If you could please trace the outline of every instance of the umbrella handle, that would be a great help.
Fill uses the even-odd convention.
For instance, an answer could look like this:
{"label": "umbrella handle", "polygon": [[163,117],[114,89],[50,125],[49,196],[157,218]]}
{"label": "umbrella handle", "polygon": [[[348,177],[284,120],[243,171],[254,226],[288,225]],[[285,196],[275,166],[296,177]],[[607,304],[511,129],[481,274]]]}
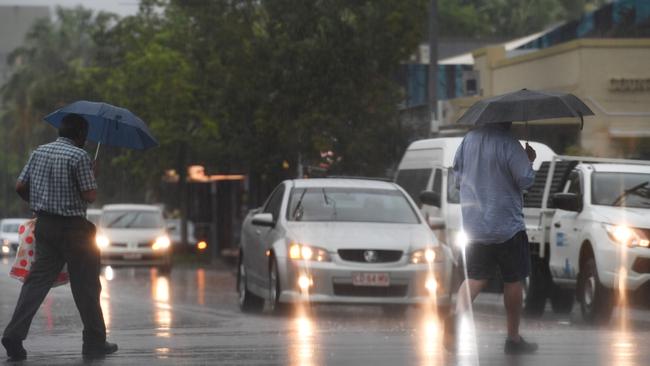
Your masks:
{"label": "umbrella handle", "polygon": [[528,121],[526,119],[525,123],[526,135],[526,143],[528,143],[530,139],[529,137],[530,133],[529,135]]}
{"label": "umbrella handle", "polygon": [[99,149],[100,151],[101,142],[98,142],[95,155],[94,160],[96,161],[98,157]]}

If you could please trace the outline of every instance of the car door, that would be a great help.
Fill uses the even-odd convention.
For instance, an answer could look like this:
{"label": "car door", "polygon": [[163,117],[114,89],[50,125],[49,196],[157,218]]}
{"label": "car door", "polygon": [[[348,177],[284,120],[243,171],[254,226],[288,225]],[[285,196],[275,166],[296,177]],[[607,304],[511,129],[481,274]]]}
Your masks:
{"label": "car door", "polygon": [[[578,269],[574,260],[575,253],[579,251],[582,227],[579,223],[581,212],[566,211],[560,209],[556,209],[551,229],[552,244],[550,263],[551,270],[555,278],[576,279]],[[569,179],[563,192],[576,194],[582,201],[584,189],[582,174],[576,170],[570,174]]]}
{"label": "car door", "polygon": [[[277,223],[275,227],[256,226],[252,225],[253,235],[249,243],[248,254],[250,261],[249,273],[253,282],[260,286],[265,286],[268,279],[268,258],[265,253],[270,247],[276,238],[278,232]],[[273,191],[262,210],[262,213],[271,213],[275,222],[280,221],[280,213],[285,191],[285,185],[281,184]]]}

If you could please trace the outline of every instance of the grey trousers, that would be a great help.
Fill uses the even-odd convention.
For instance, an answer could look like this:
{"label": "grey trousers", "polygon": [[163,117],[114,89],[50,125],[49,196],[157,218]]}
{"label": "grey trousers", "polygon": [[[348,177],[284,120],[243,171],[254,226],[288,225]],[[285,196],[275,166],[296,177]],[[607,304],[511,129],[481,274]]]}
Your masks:
{"label": "grey trousers", "polygon": [[64,265],[67,263],[73,297],[84,326],[83,337],[84,344],[94,345],[103,344],[106,338],[106,330],[100,303],[101,284],[99,280],[100,268],[100,253],[94,242],[95,226],[82,217],[66,217],[39,213],[35,228],[36,248],[36,258],[32,265],[31,270],[23,286],[12,318],[5,330],[3,336],[15,340],[24,340],[27,336],[32,320]]}

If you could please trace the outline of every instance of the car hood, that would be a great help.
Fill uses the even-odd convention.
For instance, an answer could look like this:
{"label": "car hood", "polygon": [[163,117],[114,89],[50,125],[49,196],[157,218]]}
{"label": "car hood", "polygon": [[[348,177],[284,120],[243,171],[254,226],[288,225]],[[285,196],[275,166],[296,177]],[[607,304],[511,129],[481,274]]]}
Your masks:
{"label": "car hood", "polygon": [[97,233],[104,235],[109,238],[110,242],[134,242],[149,241],[153,240],[159,236],[167,234],[164,228],[146,229],[119,229],[99,228]]}
{"label": "car hood", "polygon": [[12,243],[17,243],[19,240],[19,234],[17,233],[1,233],[0,236],[0,241],[5,239],[10,241]]}
{"label": "car hood", "polygon": [[323,248],[331,252],[335,252],[339,249],[387,249],[407,251],[438,243],[433,233],[426,226],[418,224],[355,223],[317,222],[319,223],[293,222],[287,225],[288,238],[306,244]]}
{"label": "car hood", "polygon": [[610,224],[625,224],[633,227],[650,228],[650,209],[601,206],[594,206],[595,208],[594,212],[598,220]]}

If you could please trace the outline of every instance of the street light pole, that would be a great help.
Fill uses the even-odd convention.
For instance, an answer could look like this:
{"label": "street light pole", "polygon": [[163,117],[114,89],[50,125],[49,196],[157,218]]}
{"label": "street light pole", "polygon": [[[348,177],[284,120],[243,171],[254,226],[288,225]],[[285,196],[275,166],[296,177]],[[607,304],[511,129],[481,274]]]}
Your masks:
{"label": "street light pole", "polygon": [[431,132],[437,132],[438,130],[437,101],[438,67],[437,63],[438,57],[438,9],[437,0],[430,0],[429,23],[429,61],[428,84],[428,124],[426,134],[427,137],[431,135]]}

